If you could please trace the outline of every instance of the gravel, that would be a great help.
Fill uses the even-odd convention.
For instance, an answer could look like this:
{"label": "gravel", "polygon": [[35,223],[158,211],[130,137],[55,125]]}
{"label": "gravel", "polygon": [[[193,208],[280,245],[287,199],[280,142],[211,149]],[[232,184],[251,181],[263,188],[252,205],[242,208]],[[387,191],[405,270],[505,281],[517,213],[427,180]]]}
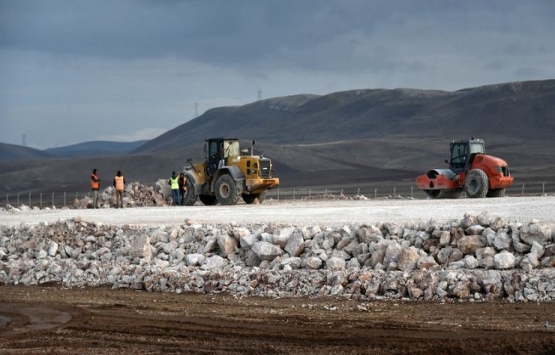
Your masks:
{"label": "gravel", "polygon": [[491,217],[501,217],[510,222],[516,221],[523,223],[533,220],[548,224],[555,224],[555,196],[542,196],[538,197],[516,197],[473,199],[441,200],[383,199],[360,201],[345,200],[289,201],[270,200],[260,205],[165,207],[145,207],[139,208],[86,210],[64,209],[33,209],[25,208],[8,210],[0,209],[0,225],[37,224],[41,222],[52,222],[78,217],[98,223],[144,225],[170,225],[182,223],[186,219],[205,224],[224,223],[250,224],[263,223],[275,223],[282,224],[336,226],[355,223],[365,223],[374,224],[380,222],[402,223],[413,220],[444,222],[454,219],[459,220],[466,214],[478,215],[486,210]]}

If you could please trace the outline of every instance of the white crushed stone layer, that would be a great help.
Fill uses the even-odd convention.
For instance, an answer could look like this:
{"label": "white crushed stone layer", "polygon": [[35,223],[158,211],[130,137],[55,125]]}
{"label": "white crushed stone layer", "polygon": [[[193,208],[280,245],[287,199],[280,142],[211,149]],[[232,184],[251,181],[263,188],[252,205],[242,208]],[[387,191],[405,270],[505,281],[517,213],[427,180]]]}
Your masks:
{"label": "white crushed stone layer", "polygon": [[335,226],[354,223],[363,223],[374,224],[380,222],[402,223],[413,220],[444,222],[453,219],[459,220],[465,214],[478,215],[486,210],[492,218],[501,217],[509,222],[514,221],[525,223],[532,220],[537,220],[543,223],[555,223],[555,196],[540,196],[536,197],[518,197],[442,200],[381,199],[361,201],[329,200],[307,201],[270,201],[261,205],[209,206],[198,205],[187,207],[147,207],[120,209],[98,209],[16,210],[0,212],[0,225],[37,224],[41,222],[51,223],[60,220],[71,219],[78,216],[87,221],[110,224],[163,225],[182,223],[187,219],[203,224],[226,223],[248,224],[263,223],[271,223],[301,225],[318,225]]}

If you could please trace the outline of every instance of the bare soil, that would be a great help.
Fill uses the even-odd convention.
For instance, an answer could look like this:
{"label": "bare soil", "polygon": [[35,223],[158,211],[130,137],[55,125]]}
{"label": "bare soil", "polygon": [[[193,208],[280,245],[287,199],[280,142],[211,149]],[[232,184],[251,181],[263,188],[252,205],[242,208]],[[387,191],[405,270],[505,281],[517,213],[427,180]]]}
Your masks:
{"label": "bare soil", "polygon": [[178,354],[366,354],[555,354],[555,304],[509,303],[494,301],[480,303],[458,302],[365,301],[329,298],[310,299],[306,298],[273,299],[263,298],[237,298],[227,295],[152,293],[103,288],[63,289],[58,285],[40,286],[5,286],[0,286],[0,354]]}

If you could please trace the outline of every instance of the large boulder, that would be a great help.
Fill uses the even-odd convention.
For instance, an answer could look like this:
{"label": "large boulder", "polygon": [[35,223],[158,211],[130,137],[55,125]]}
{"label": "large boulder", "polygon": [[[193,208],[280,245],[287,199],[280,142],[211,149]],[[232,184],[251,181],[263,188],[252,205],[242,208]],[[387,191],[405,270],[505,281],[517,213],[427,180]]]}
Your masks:
{"label": "large boulder", "polygon": [[534,241],[542,245],[546,245],[546,243],[551,240],[552,232],[550,227],[546,225],[541,225],[537,223],[531,223],[527,225],[520,228],[520,239],[530,246]]}
{"label": "large boulder", "polygon": [[260,260],[266,260],[270,261],[283,254],[282,249],[278,246],[264,241],[260,241],[253,244],[251,250],[257,255]]}
{"label": "large boulder", "polygon": [[469,235],[461,237],[458,241],[457,244],[458,249],[464,254],[475,254],[477,249],[482,248],[486,246],[485,237],[478,235]]}

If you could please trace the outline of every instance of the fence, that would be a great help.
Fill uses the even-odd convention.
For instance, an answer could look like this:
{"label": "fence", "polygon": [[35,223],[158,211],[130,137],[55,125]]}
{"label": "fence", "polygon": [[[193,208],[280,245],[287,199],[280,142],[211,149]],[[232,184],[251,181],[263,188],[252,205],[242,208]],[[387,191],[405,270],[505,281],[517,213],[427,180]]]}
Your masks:
{"label": "fence", "polygon": [[12,205],[17,206],[26,205],[30,207],[37,207],[41,208],[46,207],[54,207],[59,208],[72,206],[75,199],[81,199],[87,196],[91,197],[91,192],[54,192],[50,193],[36,192],[20,192],[22,193],[6,194],[6,205]]}
{"label": "fence", "polygon": [[[410,184],[401,184],[392,184],[387,186],[383,185],[377,186],[367,185],[363,187],[325,188],[313,188],[309,187],[297,188],[280,188],[273,190],[267,191],[267,198],[280,199],[291,199],[291,200],[311,198],[324,195],[345,195],[350,197],[359,196],[363,196],[370,199],[385,198],[403,198],[426,199],[428,198],[426,194],[415,186]],[[555,194],[555,183],[541,182],[532,182],[522,184],[514,185],[506,191],[506,196],[535,196]]]}
{"label": "fence", "polygon": [[[320,197],[323,198],[343,195],[351,197],[358,196],[364,196],[370,199],[384,198],[388,197],[395,198],[405,198],[424,199],[428,197],[419,189],[407,182],[408,183],[392,184],[387,186],[383,184],[379,186],[367,185],[359,187],[351,186],[329,188],[323,187],[316,187],[280,188],[268,191],[266,198],[278,200],[295,200],[316,198]],[[5,199],[6,205],[37,207],[41,208],[48,207],[55,207],[57,208],[73,206],[74,200],[86,197],[91,197],[91,191],[85,192],[31,192],[7,193]],[[507,190],[506,196],[534,196],[555,194],[555,183],[549,182],[531,182],[515,185]]]}

